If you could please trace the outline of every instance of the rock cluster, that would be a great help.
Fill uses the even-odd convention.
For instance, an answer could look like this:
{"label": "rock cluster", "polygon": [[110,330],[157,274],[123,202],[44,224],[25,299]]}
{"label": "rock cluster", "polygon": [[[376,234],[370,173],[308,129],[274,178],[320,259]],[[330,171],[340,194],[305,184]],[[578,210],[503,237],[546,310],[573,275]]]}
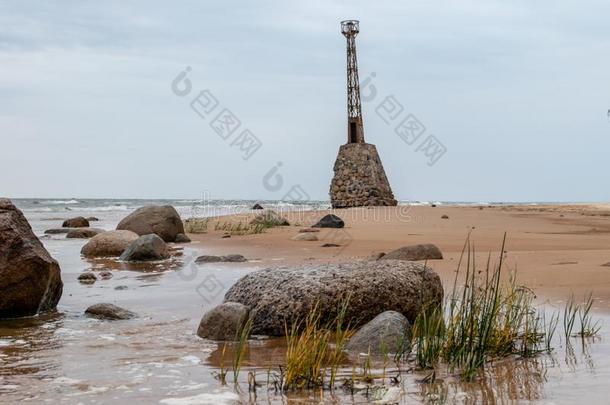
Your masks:
{"label": "rock cluster", "polygon": [[333,208],[340,208],[366,206],[396,206],[397,202],[394,197],[375,146],[371,144],[361,143],[349,143],[341,146],[334,167],[334,176],[330,188],[331,203]]}
{"label": "rock cluster", "polygon": [[35,315],[40,312],[55,309],[62,294],[63,286],[58,262],[53,259],[33,232],[22,212],[14,206],[9,199],[0,199],[0,318],[10,318]]}
{"label": "rock cluster", "polygon": [[89,258],[98,257],[115,257],[120,256],[131,243],[138,239],[138,235],[136,233],[126,230],[119,230],[115,231],[109,231],[98,234],[92,238],[82,247],[81,252],[82,255]]}

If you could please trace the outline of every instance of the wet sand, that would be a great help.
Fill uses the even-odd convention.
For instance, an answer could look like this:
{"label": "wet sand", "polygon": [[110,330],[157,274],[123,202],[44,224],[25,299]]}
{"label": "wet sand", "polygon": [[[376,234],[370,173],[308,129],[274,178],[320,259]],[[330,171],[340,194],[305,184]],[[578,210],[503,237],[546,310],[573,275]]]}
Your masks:
{"label": "wet sand", "polygon": [[[449,206],[431,207],[427,206],[341,209],[332,211],[344,220],[347,225],[341,230],[322,229],[317,242],[290,240],[298,231],[313,224],[329,211],[301,212],[282,212],[292,225],[270,229],[263,234],[247,235],[234,235],[230,238],[222,238],[224,231],[215,229],[217,223],[247,223],[255,214],[220,217],[208,223],[208,234],[190,235],[196,243],[217,254],[240,253],[266,266],[289,263],[311,262],[318,263],[366,258],[375,253],[390,251],[401,246],[423,243],[434,243],[443,251],[444,259],[431,261],[427,264],[438,272],[447,288],[453,278],[467,235],[475,245],[479,263],[483,264],[489,253],[497,259],[506,232],[507,269],[517,271],[518,282],[533,289],[539,297],[563,301],[572,294],[583,296],[591,291],[596,299],[596,309],[610,311],[610,266],[603,265],[610,262],[610,205],[550,205],[546,206],[498,205],[477,207]],[[326,243],[336,243],[341,247],[321,247]]]}

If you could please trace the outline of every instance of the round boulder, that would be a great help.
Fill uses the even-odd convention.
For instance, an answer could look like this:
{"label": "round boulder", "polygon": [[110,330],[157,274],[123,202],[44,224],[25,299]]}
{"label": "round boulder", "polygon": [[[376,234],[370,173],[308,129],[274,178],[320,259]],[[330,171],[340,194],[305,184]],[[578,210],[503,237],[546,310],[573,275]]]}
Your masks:
{"label": "round boulder", "polygon": [[328,214],[322,218],[315,224],[311,227],[316,228],[343,228],[345,225],[343,220],[339,217],[333,214]]}
{"label": "round boulder", "polygon": [[431,269],[415,262],[389,260],[372,262],[362,261],[339,264],[324,264],[261,270],[249,273],[237,281],[228,291],[225,296],[225,302],[239,302],[250,308],[253,321],[252,333],[276,336],[283,336],[285,321],[289,325],[305,318],[317,303],[321,322],[326,322],[335,318],[340,305],[349,297],[349,304],[346,314],[346,321],[354,327],[364,324],[382,312],[392,310],[403,314],[412,322],[424,305],[441,305],[443,297],[443,289],[439,276]]}
{"label": "round boulder", "polygon": [[155,234],[150,234],[148,235],[141,236],[130,244],[120,256],[120,260],[125,261],[141,261],[162,260],[167,258],[170,256],[167,244],[160,237]]}
{"label": "round boulder", "polygon": [[35,315],[40,312],[55,309],[62,294],[63,286],[58,262],[54,260],[33,232],[23,213],[8,199],[0,199],[0,318],[11,318]]}
{"label": "round boulder", "polygon": [[373,354],[394,353],[402,353],[408,349],[409,343],[409,334],[410,324],[406,317],[400,313],[395,311],[385,311],[377,316],[372,320],[361,327],[350,339],[345,348],[348,351],[354,353],[369,353]]}
{"label": "round boulder", "polygon": [[62,227],[67,228],[72,228],[89,227],[89,221],[85,218],[81,216],[82,217],[77,217],[65,220],[62,225]]}
{"label": "round boulder", "polygon": [[217,306],[205,313],[201,320],[196,334],[201,338],[217,340],[236,340],[238,334],[247,320],[249,313],[249,309],[242,304],[233,302],[226,302]]}
{"label": "round boulder", "polygon": [[442,253],[438,247],[432,244],[420,244],[418,245],[414,245],[402,247],[386,254],[379,258],[379,260],[404,260],[408,261],[431,260],[443,259]]}
{"label": "round boulder", "polygon": [[174,242],[178,234],[185,233],[183,222],[175,208],[169,205],[163,206],[147,206],[139,208],[122,220],[117,226],[116,230],[129,230],[141,235],[155,234],[162,238],[165,242]]}
{"label": "round boulder", "polygon": [[138,239],[138,235],[133,232],[125,230],[119,230],[117,231],[109,231],[101,233],[93,237],[85,244],[81,250],[81,254],[86,257],[113,257],[120,256],[131,243]]}
{"label": "round boulder", "polygon": [[95,236],[101,233],[105,232],[105,230],[96,228],[73,228],[75,229],[70,229],[68,233],[66,234],[66,238],[78,238],[87,239]]}

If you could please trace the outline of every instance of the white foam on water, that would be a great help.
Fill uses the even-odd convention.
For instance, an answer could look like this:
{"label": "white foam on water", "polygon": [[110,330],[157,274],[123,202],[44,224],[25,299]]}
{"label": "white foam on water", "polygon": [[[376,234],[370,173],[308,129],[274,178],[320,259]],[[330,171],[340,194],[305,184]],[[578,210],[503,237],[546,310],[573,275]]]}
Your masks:
{"label": "white foam on water", "polygon": [[217,405],[224,404],[231,404],[240,399],[236,393],[226,391],[222,392],[217,391],[214,393],[205,393],[189,397],[175,398],[168,398],[160,400],[160,403],[168,405],[186,405],[213,404]]}
{"label": "white foam on water", "polygon": [[188,355],[190,356],[185,356],[181,357],[181,360],[183,360],[192,364],[197,365],[195,364],[200,364],[201,361],[199,357],[192,355]]}
{"label": "white foam on water", "polygon": [[100,337],[98,338],[105,340],[112,341],[116,340],[116,339],[115,335],[109,334],[103,334],[98,336]]}

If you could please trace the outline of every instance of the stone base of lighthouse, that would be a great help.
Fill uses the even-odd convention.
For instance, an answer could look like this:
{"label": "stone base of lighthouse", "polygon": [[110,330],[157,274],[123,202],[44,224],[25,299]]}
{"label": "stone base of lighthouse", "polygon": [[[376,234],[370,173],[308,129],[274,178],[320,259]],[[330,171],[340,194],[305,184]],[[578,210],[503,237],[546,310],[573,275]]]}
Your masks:
{"label": "stone base of lighthouse", "polygon": [[334,176],[330,188],[331,203],[333,208],[341,208],[367,206],[396,206],[397,204],[387,178],[375,146],[371,144],[361,143],[349,143],[341,146],[334,167]]}

